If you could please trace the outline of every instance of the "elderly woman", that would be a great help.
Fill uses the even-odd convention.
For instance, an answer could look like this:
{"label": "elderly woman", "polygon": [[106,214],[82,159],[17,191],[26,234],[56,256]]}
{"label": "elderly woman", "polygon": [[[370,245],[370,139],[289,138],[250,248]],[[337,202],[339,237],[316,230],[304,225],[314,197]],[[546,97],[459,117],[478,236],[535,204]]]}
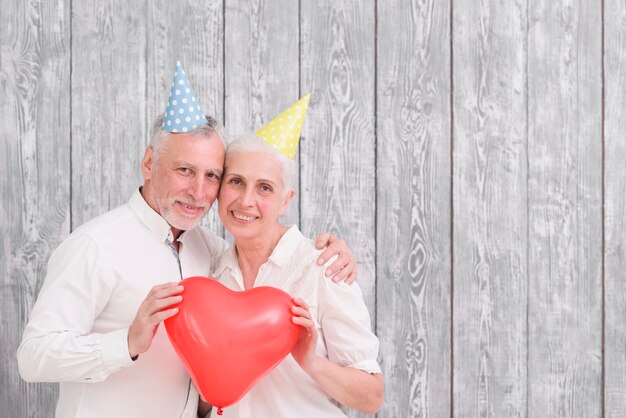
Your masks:
{"label": "elderly woman", "polygon": [[383,379],[377,360],[379,342],[370,329],[370,318],[358,285],[337,284],[325,278],[325,266],[317,265],[316,260],[319,254],[313,243],[304,237],[296,226],[284,226],[277,219],[284,214],[295,193],[292,182],[295,171],[295,162],[253,134],[236,140],[227,148],[223,178],[219,196],[219,215],[224,225],[234,238],[234,244],[223,257],[214,276],[232,290],[246,290],[258,286],[271,286],[279,288],[295,297],[294,322],[304,327],[296,346],[288,357],[258,383],[237,403],[224,409],[224,417],[332,417],[345,416],[338,404],[372,414],[378,410],[383,400]]}

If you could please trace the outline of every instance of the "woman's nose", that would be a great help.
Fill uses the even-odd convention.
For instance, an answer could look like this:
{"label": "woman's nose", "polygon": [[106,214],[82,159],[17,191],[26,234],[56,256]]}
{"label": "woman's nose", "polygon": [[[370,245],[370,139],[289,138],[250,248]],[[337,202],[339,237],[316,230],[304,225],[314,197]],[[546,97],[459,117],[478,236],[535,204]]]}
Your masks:
{"label": "woman's nose", "polygon": [[246,188],[241,198],[242,204],[244,206],[253,206],[254,204],[254,198],[253,189],[251,188]]}

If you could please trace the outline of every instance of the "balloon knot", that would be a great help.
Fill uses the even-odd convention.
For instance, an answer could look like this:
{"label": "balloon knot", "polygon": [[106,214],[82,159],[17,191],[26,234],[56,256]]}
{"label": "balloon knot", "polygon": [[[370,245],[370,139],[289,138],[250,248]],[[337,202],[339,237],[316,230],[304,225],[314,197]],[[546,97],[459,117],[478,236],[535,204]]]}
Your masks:
{"label": "balloon knot", "polygon": [[223,415],[223,409],[218,407],[217,414],[217,415],[221,415],[219,416]]}

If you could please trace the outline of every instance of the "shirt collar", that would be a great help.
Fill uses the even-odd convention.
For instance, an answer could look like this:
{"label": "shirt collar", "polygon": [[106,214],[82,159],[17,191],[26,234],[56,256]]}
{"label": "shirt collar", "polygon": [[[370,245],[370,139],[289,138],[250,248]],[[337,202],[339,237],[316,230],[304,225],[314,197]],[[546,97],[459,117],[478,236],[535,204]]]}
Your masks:
{"label": "shirt collar", "polygon": [[[303,237],[296,225],[291,225],[289,228],[281,238],[274,249],[268,260],[279,267],[283,267],[289,262],[296,251],[298,246],[297,244]],[[235,245],[233,243],[229,249],[225,251],[221,258],[218,266],[214,273],[214,277],[218,277],[227,269],[232,271],[239,268]]]}
{"label": "shirt collar", "polygon": [[220,276],[227,268],[232,271],[238,268],[238,261],[237,259],[235,245],[231,244],[229,248],[224,252],[220,258],[218,266],[213,274],[216,278]]}
{"label": "shirt collar", "polygon": [[171,227],[165,219],[150,207],[141,194],[139,188],[133,194],[128,204],[133,213],[134,213],[142,224],[154,235],[158,238],[160,242],[165,242],[169,239],[171,242],[172,238]]}
{"label": "shirt collar", "polygon": [[297,244],[303,237],[296,225],[291,225],[289,228],[281,238],[277,244],[269,258],[269,260],[279,267],[283,267],[291,260],[297,249]]}

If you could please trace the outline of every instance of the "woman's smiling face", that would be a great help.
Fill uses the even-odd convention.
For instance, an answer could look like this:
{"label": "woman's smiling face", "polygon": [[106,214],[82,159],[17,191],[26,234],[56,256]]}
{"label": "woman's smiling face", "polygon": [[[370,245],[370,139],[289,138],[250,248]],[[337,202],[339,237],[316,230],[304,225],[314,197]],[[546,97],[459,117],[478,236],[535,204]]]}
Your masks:
{"label": "woman's smiling face", "polygon": [[252,152],[238,152],[227,154],[224,174],[218,198],[219,215],[224,226],[236,239],[257,238],[264,235],[270,231],[278,224],[278,218],[285,213],[294,191],[289,189],[286,194],[281,165],[273,155],[267,152],[258,151]]}

